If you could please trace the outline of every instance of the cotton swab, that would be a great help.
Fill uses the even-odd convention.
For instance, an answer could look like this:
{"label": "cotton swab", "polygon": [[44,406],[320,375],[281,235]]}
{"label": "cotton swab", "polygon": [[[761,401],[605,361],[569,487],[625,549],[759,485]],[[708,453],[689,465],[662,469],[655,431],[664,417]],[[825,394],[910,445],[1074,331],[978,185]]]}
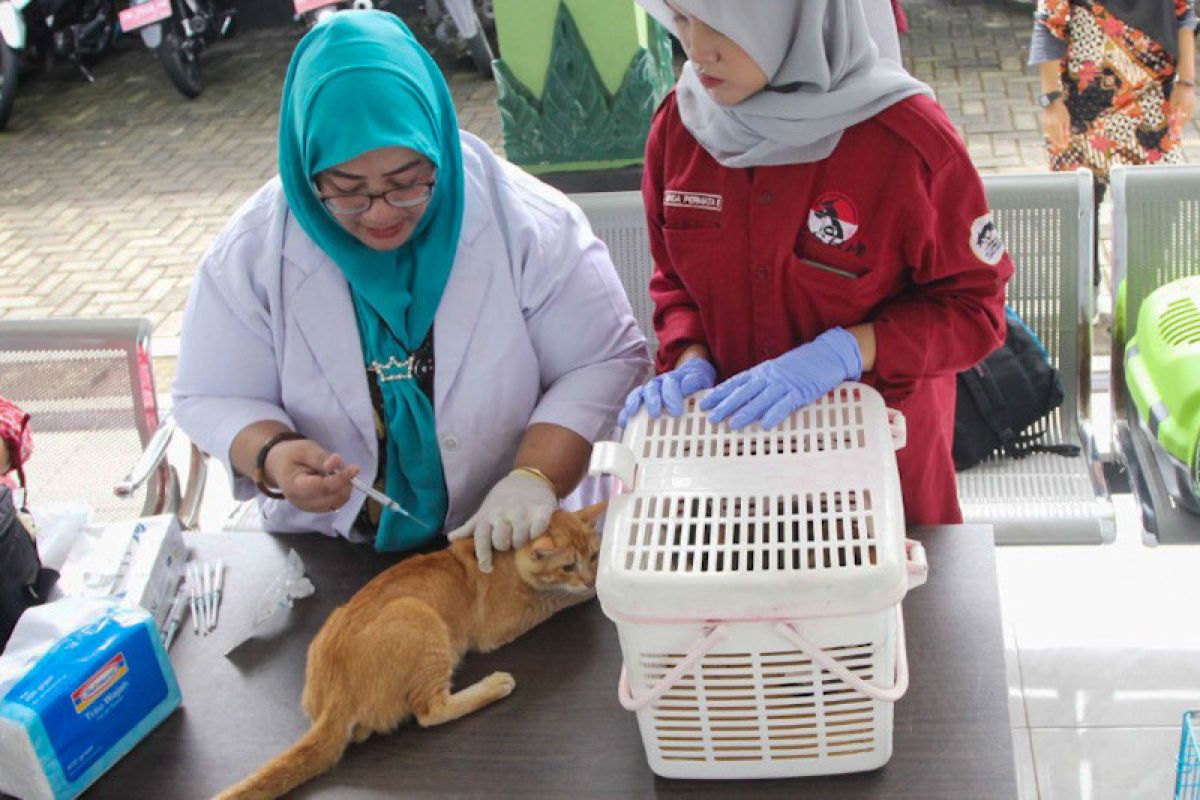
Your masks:
{"label": "cotton swab", "polygon": [[181,586],[170,608],[167,621],[167,627],[163,635],[163,639],[164,649],[169,650],[177,632],[184,612],[187,607],[186,601],[187,595],[184,588]]}
{"label": "cotton swab", "polygon": [[202,574],[203,588],[202,607],[204,618],[202,623],[203,633],[206,634],[211,628],[212,592],[212,566],[211,562],[204,562],[201,566]]}
{"label": "cotton swab", "polygon": [[218,623],[219,610],[222,594],[224,568],[222,559],[216,560],[214,587],[214,596],[210,626],[210,630],[214,629]]}
{"label": "cotton swab", "polygon": [[195,635],[200,635],[198,605],[198,597],[199,581],[198,572],[194,564],[188,567],[187,574],[187,583],[190,599],[190,607]]}

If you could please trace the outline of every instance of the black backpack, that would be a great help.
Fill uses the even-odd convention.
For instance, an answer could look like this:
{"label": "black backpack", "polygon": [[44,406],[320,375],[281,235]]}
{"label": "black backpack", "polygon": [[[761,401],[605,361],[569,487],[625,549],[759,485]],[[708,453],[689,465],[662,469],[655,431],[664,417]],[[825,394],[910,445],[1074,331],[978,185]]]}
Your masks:
{"label": "black backpack", "polygon": [[51,571],[42,568],[34,541],[18,517],[12,494],[8,486],[0,484],[0,652],[4,648],[18,619],[27,607],[43,603],[57,575]]}
{"label": "black backpack", "polygon": [[1023,434],[1027,428],[1062,404],[1065,395],[1058,372],[1049,362],[1045,349],[1035,335],[1010,307],[1006,312],[1007,330],[1004,344],[975,366],[958,374],[953,449],[955,468],[961,470],[977,465],[998,449],[1005,457],[1022,458],[1034,452],[1048,452],[1066,456],[1078,456],[1079,448],[1072,445],[1045,445],[1037,443],[1043,434]]}

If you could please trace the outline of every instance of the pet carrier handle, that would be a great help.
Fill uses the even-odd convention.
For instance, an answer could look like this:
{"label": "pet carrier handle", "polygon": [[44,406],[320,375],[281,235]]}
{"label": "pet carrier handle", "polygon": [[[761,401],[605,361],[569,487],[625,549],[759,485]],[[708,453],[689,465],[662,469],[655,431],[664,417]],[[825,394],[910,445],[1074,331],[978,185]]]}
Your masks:
{"label": "pet carrier handle", "polygon": [[907,430],[906,419],[903,413],[897,409],[887,408],[886,411],[889,430],[893,441],[893,447],[897,450],[904,448],[907,440]]}
{"label": "pet carrier handle", "polygon": [[622,443],[615,441],[602,441],[594,444],[589,464],[588,474],[595,475],[612,474],[626,487],[633,487],[637,460],[633,451]]}
{"label": "pet carrier handle", "polygon": [[906,693],[909,681],[904,624],[900,604],[896,604],[897,625],[896,638],[895,680],[892,688],[883,688],[867,683],[826,653],[817,645],[804,638],[791,623],[780,623],[776,626],[779,633],[812,659],[815,663],[864,695],[878,701],[887,702],[896,702]]}
{"label": "pet carrier handle", "polygon": [[666,692],[685,674],[691,671],[696,663],[725,637],[725,625],[716,625],[706,637],[695,644],[680,663],[672,669],[653,687],[647,692],[639,697],[635,697],[629,688],[626,667],[622,665],[618,688],[618,698],[620,703],[626,710],[637,711],[660,697]]}

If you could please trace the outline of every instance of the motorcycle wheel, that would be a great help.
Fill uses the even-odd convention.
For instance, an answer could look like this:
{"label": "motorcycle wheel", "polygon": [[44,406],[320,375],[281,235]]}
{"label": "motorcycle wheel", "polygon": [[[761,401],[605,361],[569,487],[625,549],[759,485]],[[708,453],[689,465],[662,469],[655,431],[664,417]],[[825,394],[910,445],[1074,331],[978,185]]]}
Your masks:
{"label": "motorcycle wheel", "polygon": [[0,131],[5,128],[13,107],[18,81],[18,62],[16,52],[0,38]]}
{"label": "motorcycle wheel", "polygon": [[477,34],[466,42],[468,53],[476,69],[484,79],[493,79],[492,62],[494,58],[490,45],[482,26],[477,24]]}
{"label": "motorcycle wheel", "polygon": [[184,48],[185,40],[180,31],[172,29],[164,31],[162,42],[157,49],[158,58],[169,78],[178,91],[190,100],[200,95],[203,89],[203,77],[201,72],[198,54],[191,54]]}

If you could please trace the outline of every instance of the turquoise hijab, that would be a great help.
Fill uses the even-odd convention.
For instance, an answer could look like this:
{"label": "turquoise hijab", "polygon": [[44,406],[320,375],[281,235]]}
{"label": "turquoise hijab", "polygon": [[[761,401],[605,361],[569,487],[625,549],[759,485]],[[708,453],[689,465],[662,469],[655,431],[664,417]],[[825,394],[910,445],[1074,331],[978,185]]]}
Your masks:
{"label": "turquoise hijab", "polygon": [[[346,275],[357,315],[358,329],[367,366],[389,365],[379,377],[387,428],[386,493],[419,518],[442,525],[449,504],[431,403],[403,365],[429,333],[455,258],[464,209],[463,165],[457,122],[450,94],[439,69],[399,18],[381,11],[340,11],[312,29],[297,45],[288,69],[280,111],[279,154],[280,173],[288,204],[301,226]],[[371,150],[393,146],[408,148],[427,157],[437,169],[435,189],[411,238],[394,251],[374,251],[347,232],[319,201],[312,183],[317,174]],[[422,545],[437,532],[385,509],[376,538],[376,550],[402,550]]]}

